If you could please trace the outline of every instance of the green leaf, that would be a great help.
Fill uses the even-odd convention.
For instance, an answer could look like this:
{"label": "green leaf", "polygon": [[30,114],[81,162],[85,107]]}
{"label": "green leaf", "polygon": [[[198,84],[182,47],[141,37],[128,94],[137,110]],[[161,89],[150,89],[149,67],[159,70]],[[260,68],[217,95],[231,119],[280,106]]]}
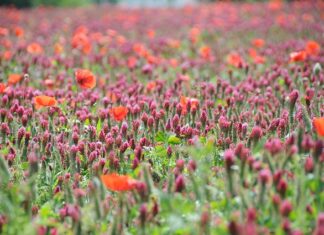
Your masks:
{"label": "green leaf", "polygon": [[159,133],[158,131],[155,137],[156,142],[165,142],[163,143],[167,142],[167,134],[164,132],[159,131]]}
{"label": "green leaf", "polygon": [[96,128],[97,133],[98,135],[101,130],[102,126],[102,122],[100,118],[98,119],[100,120],[98,120]]}
{"label": "green leaf", "polygon": [[170,136],[168,139],[168,143],[171,144],[175,145],[176,144],[180,144],[181,142],[180,138],[179,138],[174,135]]}

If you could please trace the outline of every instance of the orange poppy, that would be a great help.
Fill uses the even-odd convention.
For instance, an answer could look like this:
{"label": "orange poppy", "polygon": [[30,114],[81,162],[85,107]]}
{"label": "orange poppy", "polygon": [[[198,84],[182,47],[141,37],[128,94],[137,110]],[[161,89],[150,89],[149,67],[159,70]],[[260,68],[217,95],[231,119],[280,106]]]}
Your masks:
{"label": "orange poppy", "polygon": [[96,85],[96,79],[92,72],[88,70],[84,69],[77,69],[75,73],[76,80],[77,82],[82,88],[87,89],[91,89],[95,87]]}
{"label": "orange poppy", "polygon": [[117,106],[119,107],[115,107],[110,110],[110,115],[117,121],[122,121],[126,116],[128,112],[128,108],[123,106]]}
{"label": "orange poppy", "polygon": [[308,55],[317,55],[320,51],[320,46],[317,42],[313,41],[308,41],[306,45],[306,48],[305,49]]}
{"label": "orange poppy", "polygon": [[263,47],[265,43],[263,39],[254,39],[252,42],[253,46],[259,48]]}
{"label": "orange poppy", "polygon": [[11,59],[12,55],[11,51],[7,50],[8,51],[4,51],[2,55],[2,58],[7,61]]}
{"label": "orange poppy", "polygon": [[191,109],[195,108],[197,109],[199,105],[199,100],[195,98],[185,97],[186,96],[181,96],[180,98],[180,102],[182,109],[182,113],[184,116],[187,112],[187,105],[189,101],[190,103],[190,105]]}
{"label": "orange poppy", "polygon": [[127,65],[129,69],[131,69],[135,68],[137,64],[137,60],[136,57],[129,57],[127,60]]}
{"label": "orange poppy", "polygon": [[37,43],[32,43],[28,45],[27,48],[27,52],[31,54],[39,54],[43,53],[43,48]]}
{"label": "orange poppy", "polygon": [[156,87],[156,82],[154,81],[150,81],[152,82],[148,82],[146,86],[146,90],[149,92],[153,91]]}
{"label": "orange poppy", "polygon": [[202,46],[199,51],[199,53],[200,57],[206,60],[210,59],[211,57],[211,48],[207,46]]}
{"label": "orange poppy", "polygon": [[92,46],[87,35],[85,33],[81,32],[79,33],[77,33],[72,37],[71,44],[73,48],[77,48],[81,50],[85,54],[89,54],[92,48]]}
{"label": "orange poppy", "polygon": [[290,53],[290,62],[301,62],[306,60],[307,56],[307,55],[306,51],[300,51],[298,52],[294,52]]}
{"label": "orange poppy", "polygon": [[53,97],[42,95],[38,96],[37,95],[34,99],[35,101],[35,105],[36,109],[40,109],[38,108],[44,107],[55,106],[57,103],[56,99]]}
{"label": "orange poppy", "polygon": [[61,54],[64,50],[63,46],[59,43],[56,43],[54,46],[54,51],[56,55],[57,55]]}
{"label": "orange poppy", "polygon": [[178,60],[174,58],[171,58],[170,60],[169,58],[169,62],[170,66],[174,68],[178,66]]}
{"label": "orange poppy", "polygon": [[250,50],[249,48],[249,54],[252,58],[254,62],[254,63],[259,64],[264,64],[265,62],[265,58],[262,56],[258,55],[258,54],[255,49],[251,48]]}
{"label": "orange poppy", "polygon": [[0,83],[0,94],[4,93],[6,88],[6,85],[4,83]]}
{"label": "orange poppy", "polygon": [[316,130],[318,135],[322,137],[324,136],[324,117],[319,117],[321,118],[315,118],[314,117],[313,122],[315,129]]}
{"label": "orange poppy", "polygon": [[20,82],[22,78],[22,75],[18,74],[10,74],[8,80],[8,84],[13,85]]}
{"label": "orange poppy", "polygon": [[243,66],[244,62],[240,55],[237,53],[232,53],[228,55],[227,59],[227,63],[231,65],[239,68]]}
{"label": "orange poppy", "polygon": [[115,93],[113,92],[107,91],[106,96],[112,103],[115,103],[117,101],[117,97]]}
{"label": "orange poppy", "polygon": [[126,175],[119,175],[115,173],[111,173],[113,174],[103,175],[101,175],[101,180],[102,182],[108,190],[117,191],[128,191],[134,189],[136,185],[136,180],[135,180],[130,177]]}
{"label": "orange poppy", "polygon": [[155,31],[151,29],[147,31],[147,36],[151,39],[153,39],[155,36]]}
{"label": "orange poppy", "polygon": [[189,33],[189,38],[192,43],[195,44],[198,40],[201,32],[199,28],[195,27],[191,28],[191,29]]}
{"label": "orange poppy", "polygon": [[20,37],[24,36],[24,30],[20,27],[16,27],[14,28],[14,32],[16,36],[16,37]]}

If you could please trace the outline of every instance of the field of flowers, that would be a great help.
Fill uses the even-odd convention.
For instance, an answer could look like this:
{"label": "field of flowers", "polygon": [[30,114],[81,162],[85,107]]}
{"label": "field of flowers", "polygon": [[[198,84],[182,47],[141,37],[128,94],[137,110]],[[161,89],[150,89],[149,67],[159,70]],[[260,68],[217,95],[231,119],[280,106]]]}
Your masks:
{"label": "field of flowers", "polygon": [[267,3],[219,3],[172,9],[130,9],[106,6],[69,9],[45,8],[20,10],[0,7],[0,234],[49,234],[211,234],[252,235],[262,234],[291,235],[324,235],[324,71],[324,4],[320,0],[289,3],[275,1]]}

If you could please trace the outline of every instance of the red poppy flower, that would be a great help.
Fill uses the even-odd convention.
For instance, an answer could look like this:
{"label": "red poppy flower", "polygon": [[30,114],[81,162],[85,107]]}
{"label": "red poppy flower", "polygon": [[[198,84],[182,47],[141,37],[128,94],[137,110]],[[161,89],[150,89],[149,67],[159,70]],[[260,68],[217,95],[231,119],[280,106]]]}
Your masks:
{"label": "red poppy flower", "polygon": [[316,130],[318,135],[322,137],[324,136],[324,117],[319,117],[321,118],[315,118],[314,117],[313,122],[315,129]]}
{"label": "red poppy flower", "polygon": [[42,107],[44,107],[55,106],[57,103],[56,99],[53,97],[42,95],[41,96],[37,96],[34,98],[35,102],[35,106],[37,110],[38,109]]}
{"label": "red poppy flower", "polygon": [[10,74],[8,80],[8,84],[13,85],[21,81],[22,77],[22,75],[18,74]]}
{"label": "red poppy flower", "polygon": [[27,52],[31,54],[39,54],[43,53],[43,48],[37,43],[32,43],[28,45],[27,48]]}
{"label": "red poppy flower", "polygon": [[110,110],[110,115],[117,121],[122,121],[126,116],[128,112],[128,108],[127,108],[123,106],[117,106],[119,107],[115,107]]}
{"label": "red poppy flower", "polygon": [[207,46],[202,46],[204,47],[201,47],[199,51],[200,57],[206,60],[210,59],[211,57],[211,48]]}
{"label": "red poppy flower", "polygon": [[156,84],[157,85],[155,81],[150,81],[152,82],[148,82],[146,86],[146,90],[149,92],[151,92],[156,88]]}
{"label": "red poppy flower", "polygon": [[14,32],[16,36],[17,37],[22,37],[24,34],[24,30],[20,27],[16,27],[14,28]]}
{"label": "red poppy flower", "polygon": [[4,93],[6,88],[6,85],[4,83],[0,83],[0,94]]}
{"label": "red poppy flower", "polygon": [[106,96],[112,103],[115,103],[117,100],[117,95],[113,92],[107,91]]}
{"label": "red poppy flower", "polygon": [[307,56],[307,55],[306,51],[300,51],[298,52],[294,52],[290,53],[290,62],[301,62],[306,60]]}
{"label": "red poppy flower", "polygon": [[306,45],[306,48],[305,49],[308,55],[315,55],[319,54],[320,50],[320,46],[317,42],[313,41],[308,41]]}
{"label": "red poppy flower", "polygon": [[228,64],[229,64],[236,67],[241,68],[243,66],[244,62],[240,55],[237,53],[232,53],[228,55],[227,60]]}
{"label": "red poppy flower", "polygon": [[185,97],[186,96],[181,96],[180,98],[180,102],[182,109],[182,113],[184,116],[187,112],[187,105],[189,101],[190,103],[190,108],[191,110],[195,108],[196,109],[198,108],[199,104],[199,100],[195,98]]}
{"label": "red poppy flower", "polygon": [[263,47],[265,43],[263,39],[254,39],[252,42],[253,46],[259,48]]}
{"label": "red poppy flower", "polygon": [[117,191],[128,191],[134,189],[136,185],[136,180],[133,179],[126,175],[119,175],[115,173],[111,173],[113,174],[103,175],[101,175],[101,180],[105,186],[108,190]]}
{"label": "red poppy flower", "polygon": [[127,65],[129,69],[134,69],[135,68],[137,64],[137,60],[136,57],[129,57],[127,60]]}
{"label": "red poppy flower", "polygon": [[90,70],[82,69],[78,69],[77,71],[76,69],[75,75],[77,83],[83,88],[86,89],[91,89],[95,87],[96,85],[96,79],[92,72],[88,71]]}
{"label": "red poppy flower", "polygon": [[59,43],[56,43],[54,46],[54,52],[56,55],[60,55],[64,50],[63,46]]}

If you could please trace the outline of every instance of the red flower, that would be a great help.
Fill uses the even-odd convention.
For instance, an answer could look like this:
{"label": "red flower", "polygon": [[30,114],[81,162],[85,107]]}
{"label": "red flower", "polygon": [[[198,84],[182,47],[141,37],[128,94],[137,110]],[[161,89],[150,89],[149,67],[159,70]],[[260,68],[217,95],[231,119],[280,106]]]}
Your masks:
{"label": "red flower", "polygon": [[253,46],[259,48],[263,47],[265,43],[263,39],[254,39],[252,42]]}
{"label": "red flower", "polygon": [[227,60],[228,64],[229,64],[238,68],[241,68],[243,66],[244,62],[240,55],[237,53],[232,53],[228,55]]}
{"label": "red flower", "polygon": [[4,93],[6,88],[6,85],[4,83],[0,83],[0,94]]}
{"label": "red flower", "polygon": [[17,37],[21,37],[24,36],[24,30],[20,27],[15,27],[14,30],[14,32]]}
{"label": "red flower", "polygon": [[88,71],[90,70],[82,69],[77,69],[75,73],[77,83],[83,88],[86,89],[91,89],[95,87],[96,85],[96,79],[92,72]]}
{"label": "red flower", "polygon": [[290,53],[290,62],[301,62],[306,60],[307,56],[307,55],[306,51],[301,51],[299,52],[294,52]]}
{"label": "red flower", "polygon": [[119,107],[115,107],[110,110],[110,115],[117,121],[122,121],[126,116],[128,112],[128,108],[127,108],[123,106],[117,106]]}
{"label": "red flower", "polygon": [[152,92],[156,87],[156,85],[157,85],[155,81],[150,81],[152,82],[148,82],[146,88],[146,89],[148,92]]}
{"label": "red flower", "polygon": [[183,96],[180,97],[180,102],[182,109],[182,113],[184,116],[187,112],[187,105],[189,101],[190,103],[190,109],[198,109],[199,103],[198,99],[194,98],[187,97]]}
{"label": "red flower", "polygon": [[320,51],[320,46],[317,42],[313,41],[308,41],[306,45],[305,51],[306,51],[308,55],[317,55]]}
{"label": "red flower", "polygon": [[35,99],[35,105],[36,109],[38,109],[42,107],[44,107],[55,106],[57,103],[56,99],[53,97],[42,95],[40,96],[36,96]]}
{"label": "red flower", "polygon": [[18,74],[10,74],[8,80],[8,84],[13,85],[20,82],[22,78],[22,75]]}
{"label": "red flower", "polygon": [[204,46],[200,48],[199,51],[200,57],[206,60],[210,59],[211,57],[211,48],[207,46]]}
{"label": "red flower", "polygon": [[134,189],[136,185],[136,180],[133,179],[126,175],[119,175],[115,173],[111,173],[113,174],[103,175],[101,175],[101,180],[105,186],[108,190],[117,191],[128,191]]}
{"label": "red flower", "polygon": [[316,130],[318,135],[322,137],[324,136],[324,117],[319,117],[321,118],[315,118],[314,117],[313,122],[315,129]]}
{"label": "red flower", "polygon": [[27,52],[31,54],[39,54],[43,53],[43,48],[37,43],[32,43],[28,45],[27,48]]}

